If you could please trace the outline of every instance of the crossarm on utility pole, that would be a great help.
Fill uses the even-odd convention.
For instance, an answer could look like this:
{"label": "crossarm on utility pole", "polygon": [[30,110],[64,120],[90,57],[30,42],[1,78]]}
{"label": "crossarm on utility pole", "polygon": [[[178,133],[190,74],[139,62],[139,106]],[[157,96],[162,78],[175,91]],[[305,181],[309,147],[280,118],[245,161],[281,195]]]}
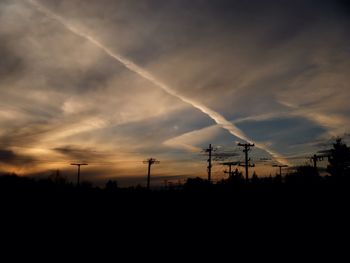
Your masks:
{"label": "crossarm on utility pole", "polygon": [[81,185],[80,184],[80,167],[82,166],[86,166],[89,164],[85,163],[71,163],[72,166],[76,166],[78,167],[77,180],[77,186]]}
{"label": "crossarm on utility pole", "polygon": [[153,158],[149,158],[149,159],[144,161],[143,163],[148,164],[148,168],[147,183],[147,187],[148,191],[150,189],[150,185],[151,171],[151,166],[154,164],[158,164],[161,162]]}

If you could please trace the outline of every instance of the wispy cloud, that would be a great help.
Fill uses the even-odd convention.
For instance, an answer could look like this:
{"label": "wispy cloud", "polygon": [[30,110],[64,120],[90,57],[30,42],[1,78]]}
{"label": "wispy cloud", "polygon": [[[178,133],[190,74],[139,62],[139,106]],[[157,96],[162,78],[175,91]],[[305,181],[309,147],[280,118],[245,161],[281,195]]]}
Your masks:
{"label": "wispy cloud", "polygon": [[[101,175],[119,173],[136,175],[143,173],[142,160],[150,155],[168,160],[189,158],[188,152],[194,152],[211,142],[222,145],[231,145],[238,137],[256,142],[272,154],[279,152],[289,154],[310,151],[317,148],[299,146],[302,138],[315,141],[348,132],[350,124],[348,103],[349,99],[349,14],[342,5],[344,1],[320,1],[316,7],[312,1],[215,1],[155,0],[129,1],[93,0],[88,2],[79,0],[37,1],[107,48],[110,53],[120,53],[129,68],[139,72],[143,78],[113,60],[90,39],[85,39],[70,32],[59,23],[41,14],[28,1],[2,0],[0,6],[0,54],[2,58],[0,66],[0,141],[2,148],[15,154],[44,159],[68,161],[72,156],[55,150],[70,146],[90,153],[89,148],[101,152],[125,152],[124,156],[105,158],[113,160],[141,160],[134,170],[134,163],[117,164],[112,172],[108,172],[109,168],[101,167]],[[194,173],[206,173],[202,162],[191,163]],[[168,167],[160,166],[159,170],[169,174],[180,167],[173,164]],[[217,126],[209,116],[222,126]],[[234,136],[221,128],[227,128]],[[189,174],[185,170],[178,173]]]}

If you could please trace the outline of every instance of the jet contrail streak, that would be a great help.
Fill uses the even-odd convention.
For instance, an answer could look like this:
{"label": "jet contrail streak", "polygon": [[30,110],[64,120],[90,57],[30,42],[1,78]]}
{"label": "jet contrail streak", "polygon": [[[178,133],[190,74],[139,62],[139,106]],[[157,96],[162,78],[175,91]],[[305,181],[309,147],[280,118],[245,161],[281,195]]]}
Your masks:
{"label": "jet contrail streak", "polygon": [[[213,120],[220,126],[225,129],[229,132],[236,137],[240,139],[248,142],[252,142],[241,130],[229,121],[224,118],[221,114],[215,111],[200,103],[179,94],[173,89],[159,80],[149,72],[137,65],[128,59],[114,52],[102,44],[94,38],[88,34],[84,32],[82,32],[72,25],[64,20],[62,17],[54,13],[34,0],[28,0],[28,2],[35,6],[37,10],[43,13],[48,17],[60,23],[70,31],[76,35],[81,37],[87,40],[105,52],[109,56],[113,58],[122,64],[128,69],[154,84],[156,86],[160,88],[170,95],[177,98],[199,110],[205,114]],[[276,153],[264,146],[260,144],[256,146],[264,150],[270,154],[276,159],[281,162],[285,163],[286,161]]]}

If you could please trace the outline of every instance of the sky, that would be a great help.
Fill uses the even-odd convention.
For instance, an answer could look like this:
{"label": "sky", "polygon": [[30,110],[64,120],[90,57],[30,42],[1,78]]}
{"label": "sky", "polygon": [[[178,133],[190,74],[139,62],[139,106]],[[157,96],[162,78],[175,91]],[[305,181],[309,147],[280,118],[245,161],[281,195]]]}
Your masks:
{"label": "sky", "polygon": [[[344,0],[230,0],[48,0],[0,0],[0,171],[28,175],[47,175],[58,169],[73,181],[76,168],[69,163],[86,161],[90,165],[83,168],[83,178],[98,184],[112,178],[126,184],[145,183],[146,165],[142,162],[151,156],[161,161],[152,170],[154,182],[176,181],[195,176],[206,176],[206,157],[202,150],[212,143],[217,152],[233,153],[229,160],[243,161],[243,153],[236,143],[248,141],[256,144],[250,153],[257,173],[262,176],[277,172],[270,164],[285,163],[291,166],[307,162],[307,157],[318,151],[329,148],[332,139],[339,136],[349,139],[350,117],[350,1]],[[224,178],[223,167],[218,160],[214,167],[214,179]],[[272,160],[262,163],[261,158]]]}

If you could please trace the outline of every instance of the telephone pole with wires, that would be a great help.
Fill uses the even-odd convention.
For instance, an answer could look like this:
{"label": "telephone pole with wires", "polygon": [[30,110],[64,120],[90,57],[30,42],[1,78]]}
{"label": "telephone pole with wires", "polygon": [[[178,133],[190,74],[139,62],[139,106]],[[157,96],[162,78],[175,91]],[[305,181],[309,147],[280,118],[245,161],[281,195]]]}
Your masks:
{"label": "telephone pole with wires", "polygon": [[151,171],[151,166],[154,164],[158,164],[161,162],[153,158],[150,158],[146,160],[142,163],[148,164],[148,168],[147,183],[147,187],[148,191],[150,189],[150,185]]}
{"label": "telephone pole with wires", "polygon": [[310,159],[313,164],[313,166],[315,169],[316,171],[317,169],[317,164],[319,161],[323,161],[325,156],[323,155],[318,155],[314,154]]}
{"label": "telephone pole with wires", "polygon": [[223,162],[225,163],[221,163],[223,164],[221,165],[228,166],[229,170],[228,171],[224,171],[225,174],[229,174],[230,179],[232,176],[232,166],[240,165],[240,162]]}
{"label": "telephone pole with wires", "polygon": [[238,143],[238,146],[243,147],[243,151],[245,155],[245,161],[244,165],[240,165],[240,166],[245,167],[245,171],[246,183],[248,183],[249,177],[249,167],[255,167],[255,165],[250,164],[250,158],[248,158],[248,154],[251,149],[251,147],[252,147],[256,146],[254,144],[246,143]]}
{"label": "telephone pole with wires", "polygon": [[208,172],[208,182],[211,183],[211,178],[212,162],[212,156],[213,148],[211,143],[209,146],[209,148],[205,149],[205,152],[208,153],[208,161],[207,159],[208,164],[207,168]]}
{"label": "telephone pole with wires", "polygon": [[279,169],[279,176],[282,177],[282,168],[286,168],[289,166],[287,165],[278,165],[276,164],[271,166],[276,167],[280,168]]}

